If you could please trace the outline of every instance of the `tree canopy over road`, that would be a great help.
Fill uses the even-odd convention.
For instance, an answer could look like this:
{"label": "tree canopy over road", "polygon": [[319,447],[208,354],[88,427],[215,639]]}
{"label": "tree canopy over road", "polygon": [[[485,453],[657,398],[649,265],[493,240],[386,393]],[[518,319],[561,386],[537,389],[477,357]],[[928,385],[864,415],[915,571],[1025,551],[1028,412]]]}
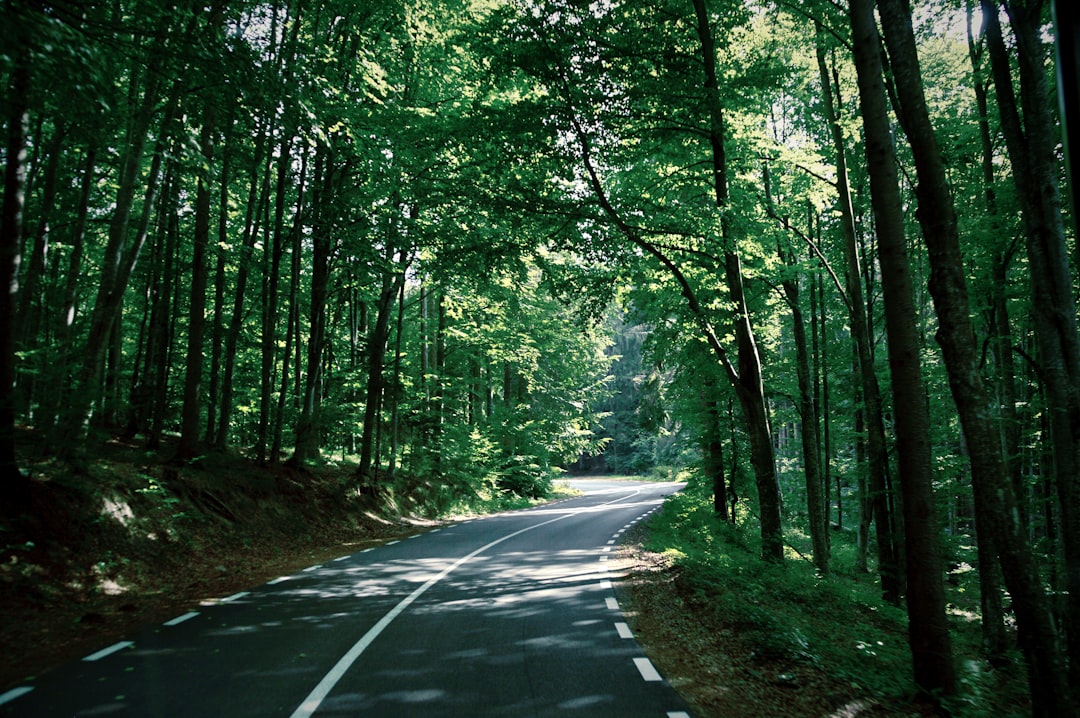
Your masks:
{"label": "tree canopy over road", "polygon": [[[1036,716],[1075,711],[1080,675],[1080,344],[1076,305],[1077,249],[1059,104],[1075,103],[1075,68],[1066,61],[1059,84],[1051,3],[1044,0],[593,0],[247,0],[98,2],[1,0],[0,105],[5,130],[0,265],[0,492],[7,516],[24,512],[36,465],[81,466],[111,436],[140,442],[175,467],[232,449],[263,465],[349,465],[349,492],[408,497],[438,512],[478,496],[544,496],[562,469],[635,473],[690,466],[722,521],[755,526],[761,560],[779,565],[801,554],[828,575],[834,533],[853,531],[859,570],[875,572],[884,601],[906,607],[915,683],[924,694],[947,699],[964,691],[953,651],[945,579],[961,565],[978,571],[983,657],[992,662],[1021,651]],[[1075,29],[1074,9],[1059,10],[1062,27]]]}

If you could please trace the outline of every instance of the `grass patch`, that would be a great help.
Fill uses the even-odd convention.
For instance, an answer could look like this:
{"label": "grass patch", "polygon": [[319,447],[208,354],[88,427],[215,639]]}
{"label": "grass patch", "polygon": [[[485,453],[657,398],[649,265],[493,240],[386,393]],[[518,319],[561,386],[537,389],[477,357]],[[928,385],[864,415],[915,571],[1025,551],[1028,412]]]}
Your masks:
{"label": "grass patch", "polygon": [[[649,524],[645,549],[668,556],[681,594],[711,624],[736,633],[752,658],[763,663],[782,661],[788,664],[811,666],[883,703],[909,704],[914,693],[905,609],[882,602],[876,574],[856,571],[854,538],[847,532],[833,534],[831,574],[823,576],[796,552],[780,566],[761,561],[758,527],[750,520],[736,528],[715,518],[710,494],[692,486],[669,499]],[[978,610],[977,578],[966,574],[957,579],[950,575],[949,590],[950,613],[961,693],[949,706],[954,716],[1030,716],[1023,665],[1017,658],[1010,666],[993,671],[980,654],[980,626],[970,613]],[[787,526],[786,539],[801,547],[803,543],[797,529]]]}

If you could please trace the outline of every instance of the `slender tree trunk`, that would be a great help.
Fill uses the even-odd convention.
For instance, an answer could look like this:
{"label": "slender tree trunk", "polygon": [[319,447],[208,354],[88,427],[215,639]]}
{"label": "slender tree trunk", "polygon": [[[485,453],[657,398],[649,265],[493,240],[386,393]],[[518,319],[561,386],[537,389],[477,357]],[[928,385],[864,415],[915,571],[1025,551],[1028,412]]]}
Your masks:
{"label": "slender tree trunk", "polygon": [[850,0],[850,12],[853,46],[865,135],[867,164],[871,183],[871,197],[875,215],[884,295],[889,361],[893,382],[893,396],[903,509],[908,591],[909,640],[912,650],[915,680],[920,689],[932,696],[949,696],[957,690],[951,643],[945,609],[944,577],[938,524],[935,518],[929,417],[925,401],[919,353],[920,333],[917,327],[898,180],[882,76],[881,53],[872,0]]}
{"label": "slender tree trunk", "polygon": [[704,408],[705,427],[703,437],[704,472],[713,489],[713,499],[714,513],[720,520],[725,522],[729,520],[723,450],[723,440],[719,401],[716,395],[715,382],[710,377],[705,379],[702,394],[702,401]]}
{"label": "slender tree trunk", "polygon": [[[793,333],[796,349],[796,373],[799,392],[798,409],[802,425],[800,433],[807,501],[808,520],[814,557],[814,565],[823,575],[829,572],[829,552],[827,543],[828,517],[822,492],[820,457],[820,442],[810,372],[810,359],[804,318],[801,303],[801,290],[796,258],[793,252],[778,244],[777,250],[780,260],[788,266],[790,278],[781,281],[785,296],[792,315]],[[763,184],[767,203],[771,203],[771,180],[767,164],[763,170]]]}
{"label": "slender tree trunk", "polygon": [[19,285],[19,300],[16,312],[16,342],[22,351],[30,353],[32,370],[22,377],[17,376],[17,409],[23,412],[33,423],[36,388],[39,378],[44,371],[42,347],[37,346],[41,340],[42,317],[45,309],[45,280],[51,236],[50,222],[55,208],[60,160],[63,155],[63,141],[67,132],[61,127],[55,130],[53,137],[44,150],[46,157],[41,193],[41,205],[28,262]]}
{"label": "slender tree trunk", "polygon": [[213,322],[211,344],[211,364],[207,402],[207,416],[204,442],[208,447],[213,445],[217,434],[218,424],[217,414],[221,393],[221,379],[225,333],[224,310],[226,290],[226,252],[225,248],[228,244],[229,188],[231,166],[233,121],[230,119],[227,123],[226,136],[223,153],[219,183],[217,248],[214,253],[217,257],[214,284],[214,293]]}
{"label": "slender tree trunk", "polygon": [[155,450],[159,448],[168,408],[170,366],[173,329],[177,290],[177,285],[175,268],[180,240],[179,222],[177,210],[179,189],[174,171],[170,169],[165,184],[159,221],[164,245],[161,278],[154,299],[154,305],[151,313],[150,346],[147,351],[148,366],[152,367],[152,373],[146,373],[150,384],[149,399],[151,403],[150,430],[146,447]]}
{"label": "slender tree trunk", "polygon": [[880,392],[873,355],[867,305],[863,291],[861,262],[846,162],[846,148],[834,97],[834,86],[826,62],[823,30],[820,24],[816,24],[815,31],[818,67],[826,116],[832,135],[837,167],[837,190],[847,267],[846,288],[849,300],[849,317],[856,353],[858,381],[862,396],[862,416],[865,440],[867,478],[859,480],[868,491],[859,491],[863,500],[860,525],[860,565],[864,567],[868,540],[869,520],[873,521],[876,528],[878,562],[883,598],[890,603],[899,604],[902,594],[899,551],[896,545],[896,529],[889,496],[888,456]]}
{"label": "slender tree trunk", "polygon": [[[367,354],[367,395],[361,440],[359,464],[356,475],[361,486],[373,486],[377,472],[377,455],[374,450],[382,395],[385,389],[384,366],[390,327],[390,320],[395,298],[404,280],[404,269],[407,262],[405,250],[401,250],[398,269],[392,274],[388,273],[383,274],[381,291],[376,303],[376,318],[368,339]],[[393,251],[393,247],[387,247],[388,256]]]}
{"label": "slender tree trunk", "polygon": [[315,177],[321,177],[322,185],[313,197],[313,210],[316,216],[311,236],[313,250],[310,291],[309,320],[305,380],[300,410],[296,425],[295,449],[289,463],[302,465],[319,457],[321,442],[320,412],[324,372],[324,347],[326,336],[327,301],[330,277],[330,263],[333,247],[330,222],[324,220],[334,196],[338,169],[334,164],[334,153],[327,148],[316,162]]}
{"label": "slender tree trunk", "polygon": [[[189,309],[188,337],[181,418],[181,433],[176,452],[176,459],[182,461],[189,460],[197,454],[200,431],[200,411],[202,402],[203,358],[206,318],[206,294],[208,282],[207,256],[210,234],[210,216],[211,194],[209,172],[205,170],[200,173],[197,183]],[[201,153],[206,166],[213,161],[213,137],[215,130],[215,107],[208,101],[201,133],[200,144]]]}
{"label": "slender tree trunk", "polygon": [[1067,604],[1065,619],[1071,685],[1080,685],[1080,491],[1077,486],[1080,469],[1080,338],[1057,178],[1056,133],[1045,75],[1045,58],[1041,38],[1041,2],[1010,2],[1006,4],[1016,41],[1021,107],[1017,107],[1009,60],[998,18],[998,5],[990,0],[982,0],[981,4],[1002,129],[1022,210],[1032,295],[1032,309],[1041,375],[1049,408],[1054,472],[1060,509],[1060,532],[1066,567],[1065,593]]}
{"label": "slender tree trunk", "polygon": [[395,335],[394,366],[392,383],[393,393],[392,398],[390,439],[391,443],[390,454],[387,471],[387,479],[390,483],[394,481],[400,444],[400,408],[402,392],[401,384],[403,351],[403,337],[405,306],[405,289],[404,274],[398,284],[397,315]]}
{"label": "slender tree trunk", "polygon": [[[30,76],[29,67],[29,49],[23,41],[15,51],[15,61],[9,79],[7,126],[3,203],[0,212],[0,494],[12,508],[21,505],[23,478],[17,462],[16,447],[15,379],[16,374],[15,313],[18,300],[18,284],[26,170],[26,133],[29,110]],[[14,5],[1,15],[5,22],[19,21],[10,16],[17,12]]]}
{"label": "slender tree trunk", "polygon": [[760,359],[745,297],[741,262],[732,233],[728,202],[724,119],[719,92],[716,50],[706,0],[693,0],[700,50],[705,73],[705,97],[710,117],[710,140],[715,204],[720,212],[721,240],[724,244],[726,277],[731,300],[735,308],[734,326],[739,368],[735,388],[746,421],[758,493],[763,559],[774,561],[783,561],[783,535],[781,521],[781,500],[776,473],[768,408],[765,401]]}

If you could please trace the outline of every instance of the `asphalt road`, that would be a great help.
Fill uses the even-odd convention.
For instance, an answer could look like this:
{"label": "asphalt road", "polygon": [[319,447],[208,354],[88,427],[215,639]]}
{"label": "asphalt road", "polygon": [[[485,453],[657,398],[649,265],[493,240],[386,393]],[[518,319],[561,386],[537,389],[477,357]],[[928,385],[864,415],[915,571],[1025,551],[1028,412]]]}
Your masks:
{"label": "asphalt road", "polygon": [[613,593],[607,558],[624,530],[653,511],[679,485],[590,481],[574,482],[586,495],[541,507],[469,520],[340,558],[203,605],[54,671],[0,696],[0,716],[20,716],[382,716],[417,718],[424,716],[557,716],[684,718],[688,708],[654,668],[630,634]]}

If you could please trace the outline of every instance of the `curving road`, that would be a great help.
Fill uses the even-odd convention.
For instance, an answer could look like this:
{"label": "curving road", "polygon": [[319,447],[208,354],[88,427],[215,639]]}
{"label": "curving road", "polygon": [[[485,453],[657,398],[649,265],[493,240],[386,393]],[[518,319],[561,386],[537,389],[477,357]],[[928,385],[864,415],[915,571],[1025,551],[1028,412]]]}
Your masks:
{"label": "curving road", "polygon": [[583,496],[532,509],[489,516],[431,531],[341,558],[204,605],[0,695],[0,716],[385,716],[415,718],[426,716],[557,716],[685,718],[689,710],[655,670],[626,627],[613,593],[607,557],[624,530],[653,511],[678,485],[581,480],[572,483],[586,492]]}

